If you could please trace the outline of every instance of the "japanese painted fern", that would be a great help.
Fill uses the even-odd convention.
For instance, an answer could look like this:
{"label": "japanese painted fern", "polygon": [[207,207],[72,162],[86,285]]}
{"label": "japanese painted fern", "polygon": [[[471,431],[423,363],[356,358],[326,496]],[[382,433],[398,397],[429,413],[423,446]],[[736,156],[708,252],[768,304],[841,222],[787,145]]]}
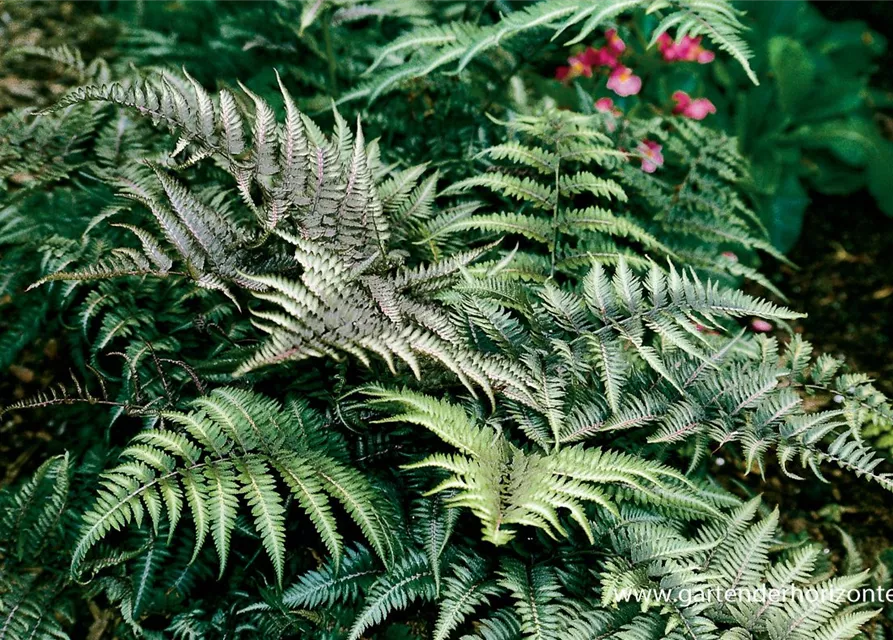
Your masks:
{"label": "japanese painted fern", "polygon": [[[0,638],[302,638],[724,640],[846,640],[872,625],[873,609],[839,596],[869,580],[854,564],[838,570],[822,551],[784,531],[778,510],[753,498],[739,480],[750,471],[767,474],[772,457],[792,482],[806,471],[824,480],[831,465],[893,490],[893,477],[863,436],[893,411],[871,382],[797,336],[756,336],[746,328],[757,317],[783,328],[801,315],[737,289],[743,277],[779,294],[758,261],[779,258],[747,203],[748,168],[730,139],[699,123],[659,117],[611,119],[581,90],[579,112],[555,110],[529,72],[540,50],[577,43],[633,14],[652,38],[703,34],[749,69],[737,9],[720,0],[557,0],[520,4],[325,1],[234,9],[213,42],[234,57],[278,53],[288,62],[244,80],[220,77],[217,92],[184,71],[145,72],[124,64],[87,63],[70,48],[42,52],[86,82],[36,118],[19,111],[0,118],[0,186],[8,197],[0,211],[1,366],[44,352],[47,385],[70,366],[75,389],[47,388],[2,410],[4,436],[28,418],[38,441],[6,475],[28,472],[0,492]],[[177,39],[145,29],[128,32],[127,58],[156,57]],[[794,589],[833,597],[753,602],[731,599],[729,590]],[[660,172],[639,171],[641,140],[660,141],[666,158]],[[358,111],[356,127],[335,110],[310,117],[297,108],[330,100]],[[36,338],[55,331],[63,342],[64,363]],[[239,11],[270,33],[246,33]]]}

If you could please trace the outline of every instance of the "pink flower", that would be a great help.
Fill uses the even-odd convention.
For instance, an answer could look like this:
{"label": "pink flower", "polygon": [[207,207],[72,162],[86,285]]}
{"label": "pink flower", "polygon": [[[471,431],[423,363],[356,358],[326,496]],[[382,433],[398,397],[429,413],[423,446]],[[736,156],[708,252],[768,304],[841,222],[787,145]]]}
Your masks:
{"label": "pink flower", "polygon": [[606,47],[603,47],[596,50],[594,48],[591,58],[594,66],[605,66],[610,68],[614,68],[619,64],[619,60],[614,52]]}
{"label": "pink flower", "polygon": [[736,263],[738,262],[738,256],[733,252],[729,251],[721,252],[721,256],[731,262]]}
{"label": "pink flower", "polygon": [[647,173],[654,173],[658,167],[664,166],[664,159],[661,152],[663,146],[651,140],[643,140],[636,149],[642,157],[642,161],[641,170]]}
{"label": "pink flower", "polygon": [[631,68],[620,65],[613,69],[610,75],[606,87],[620,96],[624,97],[638,94],[641,89],[642,83],[641,78],[633,74]]}
{"label": "pink flower", "polygon": [[607,42],[605,46],[598,49],[588,48],[586,52],[587,58],[587,62],[592,66],[606,66],[613,69],[619,64],[619,57],[625,50],[626,46],[624,42],[617,34],[616,30],[612,29],[605,32],[605,37]]}
{"label": "pink flower", "polygon": [[606,30],[605,36],[607,43],[607,49],[613,51],[618,57],[625,50],[626,46],[623,40],[617,35],[617,31],[615,29]]}
{"label": "pink flower", "polygon": [[560,66],[556,68],[555,77],[558,80],[562,82],[569,79],[571,68],[567,66]]}
{"label": "pink flower", "polygon": [[665,61],[671,61],[676,59],[675,45],[673,39],[667,32],[662,32],[657,39],[658,49]]}
{"label": "pink flower", "polygon": [[556,71],[556,78],[561,81],[570,80],[578,76],[592,77],[593,67],[607,64],[614,59],[613,55],[607,53],[601,49],[597,50],[589,46],[586,50],[568,59],[569,66],[558,67]]}
{"label": "pink flower", "polygon": [[592,77],[592,67],[588,62],[586,56],[587,50],[580,54],[569,58],[568,61],[570,66],[562,66],[557,68],[556,73],[556,79],[563,81],[569,80],[582,75],[588,77]]}
{"label": "pink flower", "polygon": [[578,69],[581,74],[587,77],[592,77],[592,67],[594,66],[597,59],[597,52],[591,47],[589,47],[582,52],[568,59],[568,62],[571,64],[572,68]]}
{"label": "pink flower", "polygon": [[694,60],[701,64],[706,64],[712,62],[715,58],[715,54],[710,51],[705,49],[699,45],[694,49],[696,56]]}
{"label": "pink flower", "polygon": [[684,36],[679,42],[676,42],[665,32],[658,37],[658,48],[662,55],[665,61],[695,61],[699,63],[704,64],[711,62],[715,57],[714,53],[701,46],[701,37]]}
{"label": "pink flower", "polygon": [[774,328],[772,324],[764,320],[758,318],[754,318],[750,324],[751,329],[754,331],[763,333],[771,331]]}
{"label": "pink flower", "polygon": [[703,98],[692,99],[688,94],[682,91],[677,91],[672,94],[672,99],[677,103],[673,110],[673,114],[681,115],[684,117],[696,120],[703,120],[709,114],[716,113],[716,108],[709,99]]}
{"label": "pink flower", "polygon": [[595,101],[594,105],[597,111],[602,112],[608,113],[612,113],[617,112],[619,115],[619,110],[614,107],[613,100],[609,97],[604,97]]}
{"label": "pink flower", "polygon": [[580,53],[568,59],[569,66],[562,66],[557,68],[555,78],[561,81],[567,81],[580,76],[591,77],[593,68],[605,66],[614,69],[619,63],[619,57],[625,49],[626,45],[614,29],[607,31],[605,35],[607,42],[606,46],[596,49],[590,46]]}
{"label": "pink flower", "polygon": [[622,111],[618,108],[614,106],[613,100],[609,97],[604,97],[595,101],[594,105],[597,112],[606,114],[605,122],[608,132],[614,132],[617,127],[615,119],[621,115],[622,115]]}
{"label": "pink flower", "polygon": [[612,68],[618,64],[618,57],[621,51],[625,50],[625,45],[619,38],[615,38],[617,43],[596,49],[590,46],[578,55],[570,58],[568,62],[572,64],[577,63],[585,70],[584,74],[590,77],[593,67],[606,66]]}
{"label": "pink flower", "polygon": [[570,80],[581,75],[588,77],[592,77],[592,66],[587,63],[585,51],[577,56],[573,56],[567,60],[570,66],[566,66],[558,67],[556,71],[556,79],[563,81]]}

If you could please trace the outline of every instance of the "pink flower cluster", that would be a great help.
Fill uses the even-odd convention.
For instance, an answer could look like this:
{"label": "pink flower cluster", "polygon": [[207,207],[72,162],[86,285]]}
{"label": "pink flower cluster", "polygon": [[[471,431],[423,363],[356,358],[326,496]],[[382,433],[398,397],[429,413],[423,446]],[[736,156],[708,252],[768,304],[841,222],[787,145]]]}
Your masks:
{"label": "pink flower cluster", "polygon": [[594,106],[597,111],[609,115],[606,119],[606,129],[610,132],[614,132],[617,127],[617,118],[622,115],[622,111],[614,105],[613,100],[609,97],[604,97],[596,100]]}
{"label": "pink flower cluster", "polygon": [[604,67],[615,68],[619,63],[619,58],[626,46],[622,39],[618,36],[616,30],[612,29],[606,32],[606,46],[596,49],[590,46],[582,52],[568,59],[569,66],[558,67],[556,71],[556,79],[563,81],[567,81],[579,76],[592,77],[594,67]]}
{"label": "pink flower cluster", "polygon": [[642,159],[641,170],[647,173],[654,173],[658,167],[664,166],[664,159],[662,153],[662,145],[646,139],[641,142],[636,149]]}
{"label": "pink flower cluster", "polygon": [[705,98],[692,99],[688,94],[682,91],[677,91],[672,94],[672,99],[676,103],[672,113],[678,115],[695,120],[703,120],[709,114],[716,113],[716,108],[710,100]]}
{"label": "pink flower cluster", "polygon": [[606,44],[598,49],[589,46],[585,51],[568,59],[569,66],[558,67],[556,71],[556,78],[564,82],[580,76],[593,77],[593,68],[606,67],[611,70],[606,87],[620,96],[628,96],[638,94],[641,89],[642,81],[640,77],[633,74],[632,69],[621,64],[620,57],[626,49],[626,44],[617,34],[616,30],[612,29],[605,33]]}
{"label": "pink flower cluster", "polygon": [[668,33],[662,33],[658,39],[658,48],[665,61],[690,61],[705,64],[713,61],[715,57],[714,53],[704,48],[701,44],[701,37],[683,36],[677,43]]}
{"label": "pink flower cluster", "polygon": [[[662,33],[658,38],[658,48],[665,61],[688,61],[706,64],[714,60],[715,54],[701,46],[701,37],[684,36],[676,42],[668,33]],[[716,113],[716,109],[710,100],[703,98],[692,99],[688,94],[682,91],[677,91],[672,94],[672,99],[676,104],[673,110],[673,114],[696,120],[703,120],[709,114]]]}
{"label": "pink flower cluster", "polygon": [[[605,67],[609,70],[606,88],[623,97],[637,95],[642,89],[642,78],[636,75],[631,68],[622,64],[620,59],[626,49],[626,45],[614,28],[605,32],[605,45],[597,49],[590,46],[580,53],[569,58],[568,65],[557,68],[555,77],[564,83],[578,77],[593,77],[594,69]],[[678,42],[664,32],[658,39],[658,48],[665,61],[691,61],[703,64],[711,62],[715,57],[714,53],[705,49],[701,44],[701,37],[683,36]],[[708,115],[716,112],[716,108],[711,101],[705,98],[693,98],[683,91],[675,91],[672,96],[674,103],[673,114],[696,120],[703,120]],[[664,164],[661,145],[651,140],[642,140],[636,149],[636,154],[641,160],[641,169],[647,173],[653,173]],[[608,115],[606,126],[609,132],[616,130],[616,118],[622,114],[611,98],[600,98],[595,103],[596,110]]]}

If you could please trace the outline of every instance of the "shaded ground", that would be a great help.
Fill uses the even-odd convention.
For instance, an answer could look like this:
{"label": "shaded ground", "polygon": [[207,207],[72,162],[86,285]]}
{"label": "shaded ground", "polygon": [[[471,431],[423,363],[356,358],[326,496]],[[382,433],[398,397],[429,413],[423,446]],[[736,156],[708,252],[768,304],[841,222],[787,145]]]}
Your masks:
{"label": "shaded ground", "polygon": [[[809,310],[809,316],[798,323],[804,333],[821,351],[844,356],[853,368],[876,378],[876,386],[889,396],[893,396],[893,218],[882,215],[866,191],[843,197],[815,196],[804,222],[804,232],[790,256],[801,270],[783,273],[793,308]],[[772,478],[773,498],[790,517],[792,527],[808,526],[810,522],[841,522],[858,541],[869,562],[879,552],[893,545],[893,497],[883,489],[838,471],[832,490],[811,482],[780,486],[779,478]],[[824,504],[829,496],[832,502]]]}
{"label": "shaded ground", "polygon": [[834,197],[815,195],[804,222],[802,236],[789,257],[801,268],[797,271],[782,268],[780,287],[790,295],[792,308],[809,311],[809,317],[798,323],[804,334],[824,352],[844,356],[856,369],[877,379],[877,386],[889,396],[893,396],[893,219],[880,213],[868,193],[862,192],[848,196]]}
{"label": "shaded ground", "polygon": [[[811,193],[812,201],[804,219],[802,236],[788,257],[801,268],[797,271],[784,268],[776,281],[791,298],[791,306],[799,311],[808,311],[810,316],[799,324],[806,337],[824,352],[844,356],[856,370],[869,374],[877,380],[877,385],[886,395],[893,396],[893,219],[880,212],[869,193],[862,191],[848,196],[826,196]],[[893,11],[893,2],[813,2],[827,18],[835,21],[861,20],[888,39],[886,52],[877,60],[871,86],[886,90],[893,88]],[[875,116],[881,129],[893,139],[893,123],[879,111]],[[889,167],[890,179],[893,180],[893,167]]]}
{"label": "shaded ground", "polygon": [[113,42],[118,27],[112,22],[95,13],[95,8],[91,3],[59,2],[21,2],[0,0],[0,114],[17,107],[35,107],[51,103],[68,88],[59,72],[59,66],[47,60],[40,60],[32,57],[23,63],[20,56],[12,55],[15,51],[35,47],[50,49],[65,45],[81,52],[87,61],[107,52],[103,49]]}

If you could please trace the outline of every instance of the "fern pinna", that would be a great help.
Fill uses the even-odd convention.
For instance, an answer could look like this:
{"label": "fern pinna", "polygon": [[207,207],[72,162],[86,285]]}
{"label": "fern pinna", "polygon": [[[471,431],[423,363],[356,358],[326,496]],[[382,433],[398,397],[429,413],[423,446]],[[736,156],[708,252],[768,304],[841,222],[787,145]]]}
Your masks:
{"label": "fern pinna", "polygon": [[[791,482],[808,473],[824,480],[833,465],[890,490],[893,478],[864,435],[893,416],[888,401],[868,380],[795,335],[778,339],[747,330],[756,317],[783,328],[801,315],[738,289],[742,278],[780,294],[758,261],[780,258],[748,204],[748,168],[731,139],[704,124],[657,116],[610,119],[579,89],[579,112],[555,109],[530,79],[531,52],[581,44],[598,28],[620,26],[633,11],[646,39],[702,35],[747,65],[737,9],[718,1],[550,0],[493,10],[468,3],[315,2],[300,8],[277,5],[271,33],[229,50],[291,51],[287,38],[297,37],[308,59],[248,79],[220,78],[213,93],[202,74],[83,62],[71,49],[44,52],[92,84],[75,89],[36,119],[18,112],[0,120],[0,178],[13,197],[0,215],[0,296],[12,295],[13,325],[21,327],[38,296],[42,323],[65,327],[75,388],[13,403],[3,416],[29,408],[67,442],[0,495],[0,640],[51,637],[415,639],[849,639],[873,625],[874,610],[838,595],[878,580],[784,530],[777,508],[750,495],[742,477],[772,473],[773,459]],[[793,589],[836,597],[748,601],[723,595],[731,590]],[[643,173],[637,146],[643,139],[661,141],[667,157],[662,172]],[[38,334],[0,337],[0,364],[17,359]],[[153,42],[150,60],[172,40],[128,30],[129,42]],[[47,214],[58,200],[71,204],[69,218]],[[366,40],[363,19],[384,27]],[[83,602],[98,611],[85,623]]]}
{"label": "fern pinna", "polygon": [[[594,261],[610,265],[622,258],[633,264],[648,266],[642,255],[681,261],[728,285],[745,276],[780,294],[773,283],[744,260],[758,251],[785,260],[769,243],[761,222],[745,203],[743,183],[749,176],[733,141],[695,123],[666,121],[658,118],[642,122],[631,121],[618,129],[609,115],[599,113],[581,114],[552,110],[533,116],[518,116],[505,124],[509,140],[485,149],[476,157],[487,163],[481,173],[444,188],[440,195],[475,195],[482,188],[502,196],[503,203],[491,204],[484,200],[462,200],[454,211],[421,221],[413,239],[440,254],[449,249],[453,235],[474,230],[515,240],[504,248],[501,272],[525,279],[539,279],[559,273],[578,274]],[[639,139],[658,139],[666,146],[666,170],[659,175],[643,173],[637,166],[638,155],[616,149],[635,147]],[[592,99],[587,95],[580,103],[591,111]],[[487,210],[500,205],[506,209],[492,214]],[[722,249],[735,251],[733,260]],[[618,214],[632,210],[636,216]]]}

